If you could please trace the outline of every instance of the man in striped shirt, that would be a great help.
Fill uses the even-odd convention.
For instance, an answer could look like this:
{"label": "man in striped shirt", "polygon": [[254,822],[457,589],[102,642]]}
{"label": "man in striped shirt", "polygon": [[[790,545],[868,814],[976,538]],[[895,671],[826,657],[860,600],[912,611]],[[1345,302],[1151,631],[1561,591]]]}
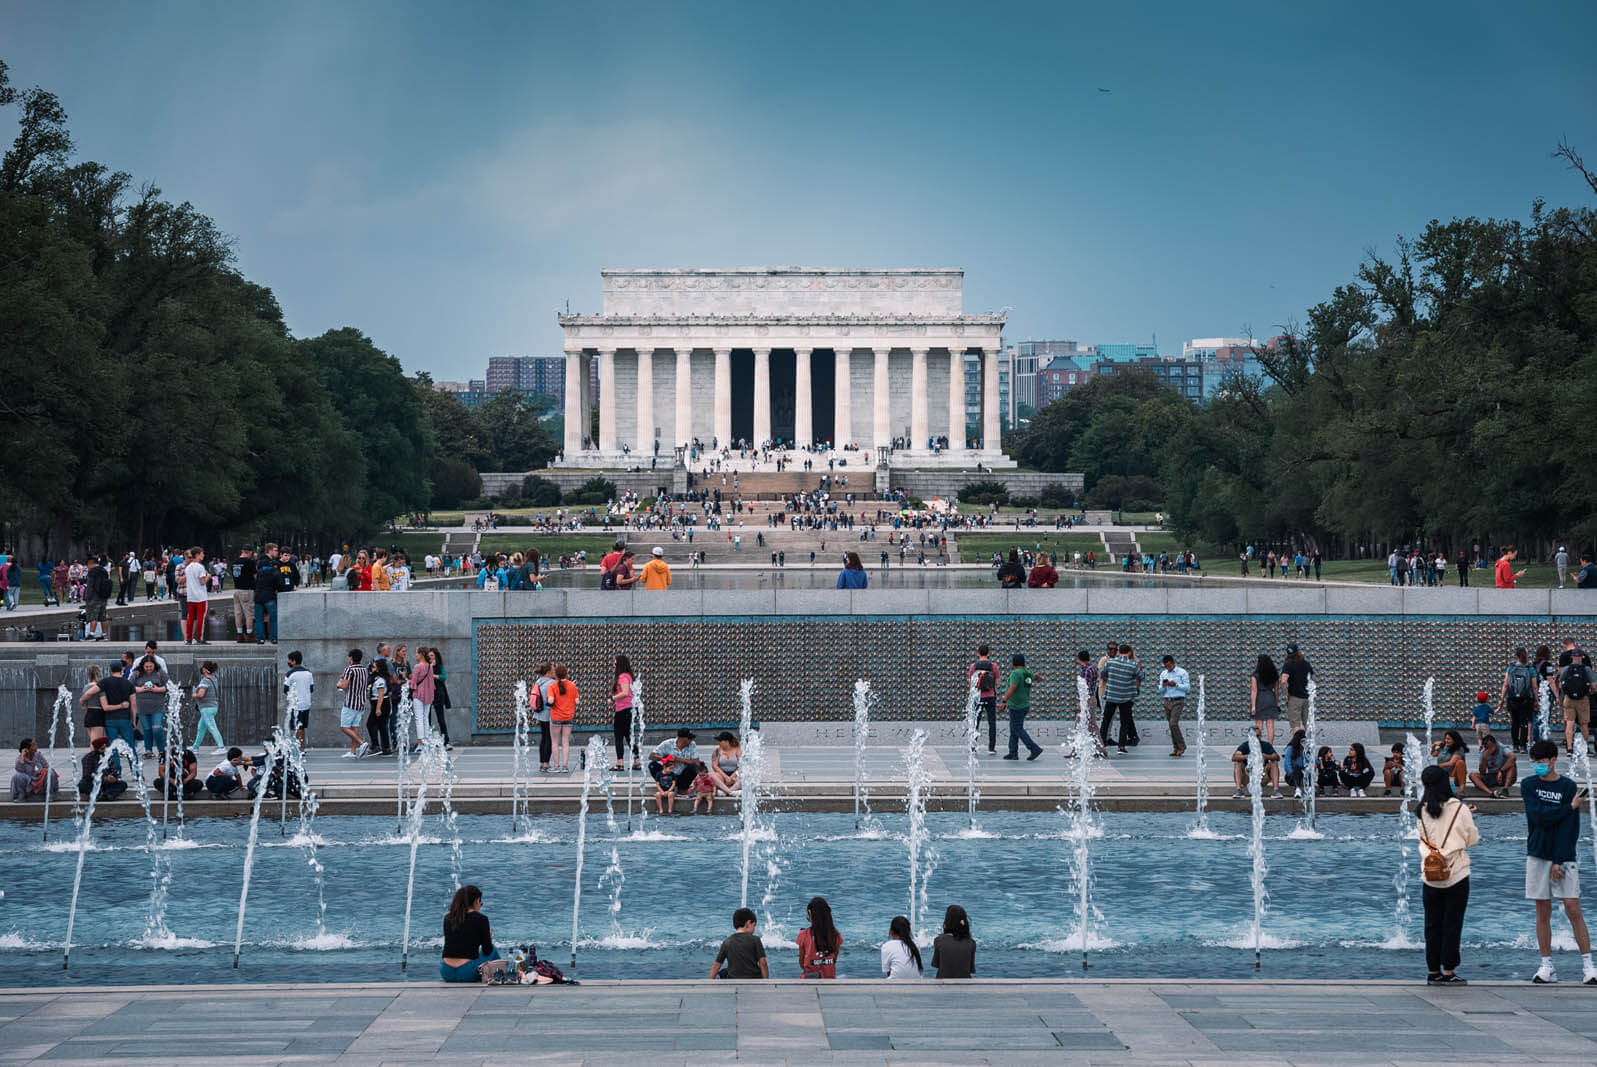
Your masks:
{"label": "man in striped shirt", "polygon": [[361,649],[355,648],[348,652],[348,664],[336,687],[344,692],[344,700],[340,712],[340,731],[350,739],[349,749],[341,758],[358,759],[366,755],[370,748],[369,743],[363,740],[360,733],[362,722],[368,710],[370,679],[367,666],[362,663],[363,654]]}
{"label": "man in striped shirt", "polygon": [[1118,712],[1120,721],[1117,741],[1119,753],[1125,753],[1127,737],[1134,733],[1133,707],[1143,676],[1140,665],[1135,661],[1130,644],[1121,643],[1116,658],[1106,661],[1101,673],[1104,690],[1105,713],[1101,735],[1102,740],[1107,746],[1109,726]]}

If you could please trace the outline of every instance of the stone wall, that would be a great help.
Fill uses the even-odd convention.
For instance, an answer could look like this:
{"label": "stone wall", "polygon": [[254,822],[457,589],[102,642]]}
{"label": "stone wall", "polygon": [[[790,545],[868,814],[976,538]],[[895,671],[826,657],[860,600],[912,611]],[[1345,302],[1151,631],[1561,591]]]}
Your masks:
{"label": "stone wall", "polygon": [[[1079,473],[1020,472],[1003,469],[987,472],[952,470],[895,470],[890,475],[890,484],[922,499],[953,496],[965,483],[998,480],[1007,485],[1012,495],[1035,497],[1048,485],[1058,484],[1079,495],[1084,487],[1084,476]],[[635,472],[555,469],[532,472],[560,486],[563,492],[577,489],[588,479],[601,474],[623,491],[630,490],[650,496],[658,486],[670,484],[672,457],[663,449],[658,470]],[[511,484],[520,486],[527,472],[486,472],[481,475],[484,495],[495,495]],[[946,414],[941,424],[933,420],[933,426],[946,424]],[[868,393],[865,404],[869,418]],[[816,481],[823,472],[815,472]],[[935,400],[930,409],[937,410]],[[851,462],[848,471],[856,469]],[[940,406],[946,411],[946,401]],[[642,462],[647,466],[648,456]]]}
{"label": "stone wall", "polygon": [[[1262,651],[1279,659],[1287,642],[1301,643],[1322,680],[1320,710],[1328,720],[1415,721],[1424,680],[1435,675],[1437,708],[1444,717],[1465,714],[1478,689],[1497,690],[1510,649],[1574,636],[1590,647],[1597,633],[1597,598],[1570,591],[1311,586],[1235,587],[1092,588],[1043,590],[684,590],[665,593],[433,591],[365,596],[305,590],[282,598],[283,651],[301,648],[319,683],[314,743],[328,743],[334,735],[335,680],[350,646],[371,652],[378,640],[438,646],[444,652],[458,735],[469,722],[480,735],[507,731],[513,684],[543,658],[567,663],[585,697],[580,721],[593,726],[609,720],[604,701],[616,653],[629,653],[643,680],[648,721],[711,724],[736,721],[736,686],[743,677],[757,678],[756,716],[763,721],[844,720],[851,716],[850,691],[855,678],[869,678],[878,695],[876,717],[885,721],[951,717],[962,713],[964,668],[978,643],[990,643],[1003,662],[1018,651],[1044,676],[1034,715],[1049,720],[1074,714],[1073,662],[1079,647],[1098,653],[1109,639],[1131,643],[1146,666],[1168,651],[1195,676],[1206,674],[1209,712],[1218,720],[1244,717],[1253,662]],[[1138,714],[1156,715],[1152,680],[1144,688]]]}

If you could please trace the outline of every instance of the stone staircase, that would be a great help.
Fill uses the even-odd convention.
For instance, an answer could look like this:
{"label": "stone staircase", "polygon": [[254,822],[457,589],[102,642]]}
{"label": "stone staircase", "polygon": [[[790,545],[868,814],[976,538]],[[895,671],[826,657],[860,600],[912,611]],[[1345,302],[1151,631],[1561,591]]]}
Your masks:
{"label": "stone staircase", "polygon": [[444,554],[452,555],[471,554],[476,552],[481,538],[480,532],[474,531],[452,531],[446,534],[442,548]]}
{"label": "stone staircase", "polygon": [[1117,562],[1128,554],[1140,557],[1141,551],[1134,534],[1128,531],[1117,530],[1100,532],[1100,535],[1110,559]]}

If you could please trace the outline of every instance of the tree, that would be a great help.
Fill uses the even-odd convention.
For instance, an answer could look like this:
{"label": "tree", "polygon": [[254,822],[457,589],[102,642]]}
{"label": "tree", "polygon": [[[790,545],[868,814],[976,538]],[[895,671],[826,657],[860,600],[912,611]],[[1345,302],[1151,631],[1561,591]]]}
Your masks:
{"label": "tree", "polygon": [[524,394],[507,388],[489,397],[470,414],[485,454],[484,461],[499,471],[521,471],[546,467],[558,448],[538,412],[538,406],[530,402]]}

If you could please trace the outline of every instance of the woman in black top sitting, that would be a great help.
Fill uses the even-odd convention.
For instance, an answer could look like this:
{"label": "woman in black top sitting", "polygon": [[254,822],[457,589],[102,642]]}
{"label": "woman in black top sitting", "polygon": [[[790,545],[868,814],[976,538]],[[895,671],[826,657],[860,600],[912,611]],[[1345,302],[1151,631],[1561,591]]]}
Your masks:
{"label": "woman in black top sitting", "polygon": [[937,968],[936,979],[968,979],[974,977],[976,944],[971,936],[970,925],[965,909],[958,905],[950,905],[946,911],[943,932],[935,938],[932,965]]}
{"label": "woman in black top sitting", "polygon": [[493,943],[489,921],[481,912],[482,892],[474,885],[464,885],[455,892],[443,924],[444,939],[440,975],[444,982],[476,982],[480,980],[479,966],[500,957]]}
{"label": "woman in black top sitting", "polygon": [[1363,743],[1353,742],[1349,747],[1348,754],[1344,757],[1339,774],[1339,779],[1343,788],[1347,789],[1350,796],[1366,796],[1365,791],[1372,782],[1375,772],[1367,757]]}

